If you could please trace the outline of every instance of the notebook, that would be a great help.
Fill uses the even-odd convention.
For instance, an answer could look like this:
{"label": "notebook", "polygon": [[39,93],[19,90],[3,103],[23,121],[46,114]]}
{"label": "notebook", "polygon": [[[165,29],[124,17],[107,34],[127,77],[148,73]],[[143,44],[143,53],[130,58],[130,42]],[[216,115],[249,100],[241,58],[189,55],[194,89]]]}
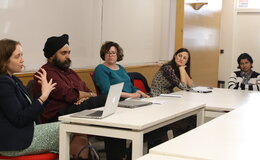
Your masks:
{"label": "notebook", "polygon": [[147,101],[135,100],[131,100],[133,99],[130,100],[120,101],[118,105],[119,107],[130,108],[135,108],[145,106],[150,105],[153,103],[151,102]]}
{"label": "notebook", "polygon": [[114,113],[115,113],[116,109],[118,105],[119,101],[123,86],[124,83],[117,83],[119,84],[111,85],[110,87],[106,102],[103,110],[84,110],[80,112],[75,113],[70,116],[74,117],[83,118],[100,119],[104,118]]}

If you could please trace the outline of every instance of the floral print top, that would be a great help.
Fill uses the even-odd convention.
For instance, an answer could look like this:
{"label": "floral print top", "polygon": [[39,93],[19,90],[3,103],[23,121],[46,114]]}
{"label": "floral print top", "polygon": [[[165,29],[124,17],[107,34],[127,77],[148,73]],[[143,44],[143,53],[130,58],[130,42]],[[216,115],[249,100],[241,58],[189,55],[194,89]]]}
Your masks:
{"label": "floral print top", "polygon": [[174,88],[177,87],[181,89],[183,89],[187,88],[187,85],[181,82],[180,78],[177,76],[175,71],[169,63],[165,64],[164,64],[155,75],[152,82],[151,93],[152,96],[157,96],[161,94],[165,94],[172,93]]}

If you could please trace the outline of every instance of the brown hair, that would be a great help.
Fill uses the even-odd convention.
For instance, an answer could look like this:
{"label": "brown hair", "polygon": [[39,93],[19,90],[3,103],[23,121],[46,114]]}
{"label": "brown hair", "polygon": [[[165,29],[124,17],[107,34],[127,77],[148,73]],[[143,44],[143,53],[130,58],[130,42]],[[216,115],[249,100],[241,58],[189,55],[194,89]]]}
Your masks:
{"label": "brown hair", "polygon": [[20,42],[9,39],[3,39],[1,40],[0,41],[0,74],[7,74],[7,72],[6,65],[9,59],[12,55],[15,50],[17,45],[20,45]]}
{"label": "brown hair", "polygon": [[113,46],[117,49],[117,60],[118,62],[122,60],[123,60],[124,55],[123,53],[123,49],[118,45],[120,44],[110,41],[106,41],[102,46],[100,50],[100,58],[101,56],[102,60],[105,60],[105,54],[108,53],[109,49]]}

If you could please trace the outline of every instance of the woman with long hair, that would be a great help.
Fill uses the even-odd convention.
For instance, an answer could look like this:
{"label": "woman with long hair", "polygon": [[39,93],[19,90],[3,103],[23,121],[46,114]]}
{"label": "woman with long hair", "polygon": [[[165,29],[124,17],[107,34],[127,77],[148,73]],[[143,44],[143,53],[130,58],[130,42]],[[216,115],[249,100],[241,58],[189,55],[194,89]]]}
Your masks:
{"label": "woman with long hair", "polygon": [[189,50],[185,48],[179,48],[174,55],[172,60],[165,64],[161,66],[159,70],[156,74],[152,81],[151,94],[153,96],[157,96],[161,94],[165,94],[172,93],[174,88],[177,87],[181,89],[185,89],[190,87],[193,86],[193,82],[191,78],[190,77],[190,61],[191,59]]}

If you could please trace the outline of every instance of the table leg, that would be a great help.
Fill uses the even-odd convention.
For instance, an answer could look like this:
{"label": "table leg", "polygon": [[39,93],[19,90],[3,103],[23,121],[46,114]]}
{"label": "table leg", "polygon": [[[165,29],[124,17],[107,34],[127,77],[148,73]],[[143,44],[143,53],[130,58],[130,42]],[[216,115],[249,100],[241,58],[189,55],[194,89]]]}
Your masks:
{"label": "table leg", "polygon": [[143,133],[139,133],[141,132],[134,134],[132,138],[132,160],[135,160],[140,157],[143,156]]}
{"label": "table leg", "polygon": [[197,126],[199,126],[203,124],[204,124],[205,110],[203,107],[202,110],[201,108],[197,114]]}
{"label": "table leg", "polygon": [[70,133],[66,131],[66,124],[60,124],[60,129],[59,133],[60,131],[59,140],[59,159],[65,160],[69,160],[70,158],[69,148],[70,144]]}

